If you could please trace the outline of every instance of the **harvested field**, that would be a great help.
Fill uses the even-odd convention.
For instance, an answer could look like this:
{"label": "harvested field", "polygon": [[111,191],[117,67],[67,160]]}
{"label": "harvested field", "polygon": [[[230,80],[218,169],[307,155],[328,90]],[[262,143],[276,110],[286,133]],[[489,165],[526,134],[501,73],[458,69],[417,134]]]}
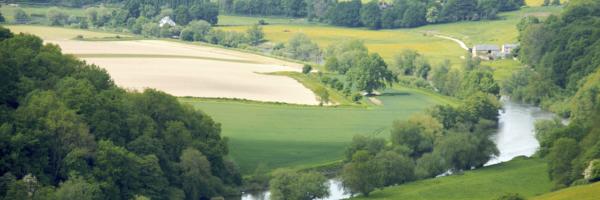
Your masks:
{"label": "harvested field", "polygon": [[59,45],[64,53],[72,54],[89,62],[106,69],[118,85],[126,88],[139,90],[146,88],[154,88],[178,96],[206,97],[215,98],[232,98],[284,103],[317,105],[318,101],[312,92],[294,79],[288,77],[260,74],[281,71],[301,71],[302,65],[259,55],[213,47],[194,45],[177,42],[158,40],[102,41],[84,41],[70,40],[77,35],[82,35],[86,38],[105,37],[114,35],[72,29],[32,26],[12,26],[11,29],[16,32],[23,32],[38,35],[45,39],[47,43],[53,43]]}
{"label": "harvested field", "polygon": [[139,41],[114,41],[96,42],[55,40],[49,42],[59,44],[65,53],[73,54],[87,61],[106,69],[118,85],[127,88],[136,89],[155,88],[177,96],[209,97],[214,98],[234,98],[274,102],[315,105],[319,103],[312,92],[293,79],[287,77],[258,74],[280,71],[300,71],[300,65],[266,57],[211,47],[196,46],[172,42],[147,40]]}

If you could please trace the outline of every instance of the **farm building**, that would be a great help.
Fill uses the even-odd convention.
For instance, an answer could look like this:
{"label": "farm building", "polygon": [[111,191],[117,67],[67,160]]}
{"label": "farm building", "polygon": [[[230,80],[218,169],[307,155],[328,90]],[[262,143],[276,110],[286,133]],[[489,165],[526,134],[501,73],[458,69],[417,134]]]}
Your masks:
{"label": "farm building", "polygon": [[168,16],[166,16],[162,18],[159,22],[159,27],[163,27],[164,25],[175,26],[176,26],[176,23]]}
{"label": "farm building", "polygon": [[472,56],[474,57],[478,57],[485,60],[492,60],[501,56],[501,50],[499,46],[495,45],[475,45],[472,49]]}

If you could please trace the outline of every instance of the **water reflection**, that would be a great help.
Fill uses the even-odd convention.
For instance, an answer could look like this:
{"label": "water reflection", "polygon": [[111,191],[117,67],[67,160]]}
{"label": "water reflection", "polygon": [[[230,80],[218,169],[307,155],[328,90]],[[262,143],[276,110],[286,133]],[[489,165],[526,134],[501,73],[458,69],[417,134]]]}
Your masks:
{"label": "water reflection", "polygon": [[[336,179],[331,179],[329,180],[328,181],[328,185],[330,194],[328,197],[318,200],[336,200],[348,198],[350,197],[350,195],[346,193],[340,181]],[[268,191],[267,191],[255,194],[246,194],[242,195],[242,200],[269,200],[270,196],[270,192]]]}
{"label": "water reflection", "polygon": [[519,156],[532,156],[539,147],[539,143],[535,137],[535,122],[538,120],[547,120],[552,119],[556,116],[552,113],[542,110],[538,107],[527,104],[519,103],[511,101],[507,98],[503,97],[501,101],[503,104],[503,110],[500,111],[499,122],[499,128],[498,132],[493,139],[496,144],[500,154],[498,157],[488,162],[486,165],[490,165],[511,160],[513,158]]}

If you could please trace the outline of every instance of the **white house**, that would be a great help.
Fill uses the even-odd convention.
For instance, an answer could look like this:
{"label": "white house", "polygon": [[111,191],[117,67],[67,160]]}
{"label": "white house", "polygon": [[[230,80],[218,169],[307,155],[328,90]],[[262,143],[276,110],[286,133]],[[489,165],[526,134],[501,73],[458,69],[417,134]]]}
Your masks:
{"label": "white house", "polygon": [[163,27],[164,25],[175,26],[176,26],[176,23],[168,16],[166,16],[162,18],[159,22],[159,27]]}
{"label": "white house", "polygon": [[496,45],[475,45],[472,49],[472,56],[474,57],[478,57],[485,60],[492,60],[497,58],[501,52],[501,48]]}

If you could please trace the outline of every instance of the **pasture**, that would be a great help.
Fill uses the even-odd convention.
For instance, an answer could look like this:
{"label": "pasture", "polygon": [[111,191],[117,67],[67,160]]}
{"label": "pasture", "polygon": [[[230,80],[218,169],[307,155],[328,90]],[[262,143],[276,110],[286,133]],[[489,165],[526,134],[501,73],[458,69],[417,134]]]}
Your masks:
{"label": "pasture", "polygon": [[532,200],[574,200],[572,199],[581,200],[597,200],[600,195],[600,182],[596,182],[596,183],[585,185],[569,187],[561,190],[545,194],[532,198]]}
{"label": "pasture", "polygon": [[271,169],[281,167],[304,167],[317,165],[340,159],[346,146],[351,140],[354,135],[361,134],[388,137],[392,121],[405,119],[414,114],[422,112],[436,104],[454,104],[455,100],[435,94],[418,90],[396,86],[377,98],[383,102],[383,106],[353,107],[322,107],[291,105],[280,105],[255,102],[243,102],[227,100],[188,98],[180,98],[182,102],[188,103],[212,116],[217,121],[222,123],[222,133],[229,138],[230,155],[240,166],[243,173],[251,173],[259,163],[263,163]]}
{"label": "pasture", "polygon": [[423,180],[402,185],[385,188],[374,192],[370,194],[369,198],[359,197],[354,199],[368,199],[372,200],[395,199],[426,200],[436,199],[453,200],[492,200],[496,199],[502,195],[510,193],[517,193],[527,198],[549,192],[552,188],[552,184],[547,174],[547,166],[545,161],[537,158],[527,158],[519,157],[507,162],[476,170],[464,172],[464,174]]}

